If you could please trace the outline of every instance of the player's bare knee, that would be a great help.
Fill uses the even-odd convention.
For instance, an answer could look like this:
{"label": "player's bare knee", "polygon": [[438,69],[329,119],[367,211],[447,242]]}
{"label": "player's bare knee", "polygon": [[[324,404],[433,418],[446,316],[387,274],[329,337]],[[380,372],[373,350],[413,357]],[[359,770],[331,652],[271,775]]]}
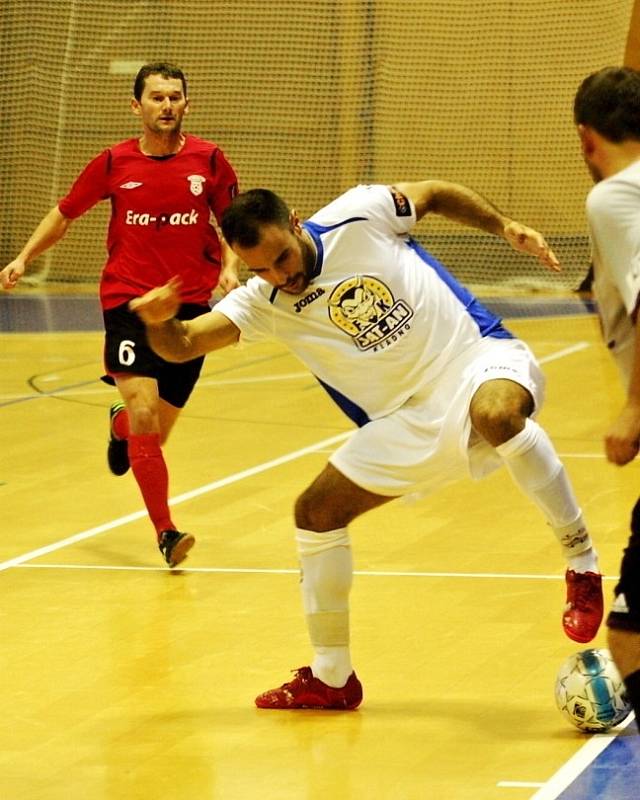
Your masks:
{"label": "player's bare knee", "polygon": [[496,408],[479,413],[472,416],[472,424],[477,432],[494,447],[501,445],[515,436],[523,430],[527,418],[518,413],[510,413],[504,409]]}
{"label": "player's bare knee", "polygon": [[487,382],[481,386],[473,397],[470,407],[470,416],[472,424],[475,430],[494,447],[501,445],[515,436],[523,430],[527,418],[533,411],[533,401],[531,395],[523,386],[508,380],[496,380]]}
{"label": "player's bare knee", "polygon": [[315,491],[312,485],[297,498],[294,508],[294,514],[296,527],[317,532],[322,532],[344,527],[345,523],[334,514],[329,498]]}

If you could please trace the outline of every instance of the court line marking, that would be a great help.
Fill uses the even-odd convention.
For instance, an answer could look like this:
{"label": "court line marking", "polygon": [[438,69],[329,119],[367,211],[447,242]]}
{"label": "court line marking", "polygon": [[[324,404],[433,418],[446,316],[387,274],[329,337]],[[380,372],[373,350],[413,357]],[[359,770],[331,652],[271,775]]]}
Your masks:
{"label": "court line marking", "polygon": [[623,730],[636,719],[632,711],[625,720],[609,732],[602,734],[593,734],[589,740],[543,785],[541,789],[532,796],[529,800],[556,800],[563,791],[569,787],[572,782],[594,762],[598,755],[602,753],[617,736]]}
{"label": "court line marking", "polygon": [[[170,499],[168,505],[173,506],[268,470],[344,440],[352,434],[350,430],[336,436],[328,438],[309,446],[219,480],[210,483]],[[71,545],[145,517],[147,513],[146,508],[81,532],[7,560],[0,563],[0,572]],[[539,359],[539,364],[560,358],[590,347],[590,342],[583,341]],[[35,395],[34,398],[47,395]]]}
{"label": "court line marking", "polygon": [[[446,578],[526,580],[564,581],[564,574],[555,574],[481,573],[405,571],[354,570],[354,576],[372,577]],[[166,572],[168,568],[164,566],[72,564],[43,564],[19,563],[15,567],[38,569],[65,569],[119,571]],[[299,568],[278,568],[208,567],[176,568],[175,572],[196,573],[247,574],[292,574],[299,575]],[[603,576],[603,580],[618,581],[618,576]]]}
{"label": "court line marking", "polygon": [[572,354],[586,349],[590,347],[591,343],[584,341],[580,341],[573,345],[551,354],[537,359],[540,364],[548,363]]}
{"label": "court line marking", "polygon": [[[517,782],[500,782],[498,786],[523,787],[543,786],[530,800],[554,800],[608,745],[618,735],[615,733],[595,736],[577,753],[545,784]],[[161,571],[156,567],[127,567],[70,565],[38,565],[25,563],[35,558],[50,553],[146,516],[146,510],[133,513],[0,563],[0,571],[19,566],[39,568],[95,569]],[[175,505],[285,463],[346,439],[352,433],[349,431],[294,452],[203,486],[170,499],[169,504]],[[564,579],[562,575],[542,575],[479,573],[424,573],[355,571],[354,575],[399,577],[403,576],[418,577],[462,577],[547,579],[556,580]],[[187,569],[181,572],[213,572],[298,574],[298,570],[202,568]],[[547,363],[590,347],[590,342],[581,342],[539,359],[539,363]],[[635,718],[632,713],[616,730],[622,730]],[[587,454],[581,457],[599,457]]]}
{"label": "court line marking", "polygon": [[[273,468],[297,459],[303,456],[314,452],[319,449],[342,441],[350,435],[351,431],[340,434],[247,469],[181,494],[169,499],[169,506],[177,505]],[[67,546],[90,538],[147,516],[146,509],[132,513],[65,538],[56,542],[33,550],[0,563],[0,572],[38,557],[54,552]]]}
{"label": "court line marking", "polygon": [[[65,394],[72,394],[76,396],[83,396],[100,395],[113,392],[113,387],[101,386],[90,388],[81,388],[95,382],[92,380],[53,389],[35,394],[11,393],[0,395],[0,402],[8,405],[17,402],[43,398]],[[230,385],[236,385],[308,378],[313,378],[312,373],[303,371],[275,375],[267,375],[254,378],[250,377],[234,379],[217,380],[213,378],[202,378],[198,383],[198,387],[204,387]],[[592,344],[586,341],[581,341],[549,355],[537,359],[540,364],[548,363],[588,348]],[[41,380],[53,380],[46,377]]]}
{"label": "court line marking", "polygon": [[576,458],[581,459],[602,459],[606,458],[605,452],[599,453],[562,453],[558,452],[557,454],[560,459]]}
{"label": "court line marking", "polygon": [[[75,384],[70,386],[65,386],[33,394],[18,393],[0,394],[0,402],[7,401],[25,400],[55,396],[69,395],[78,396],[88,396],[114,393],[114,388],[110,386],[99,386],[92,388],[77,388],[85,384]],[[301,379],[313,379],[313,375],[309,372],[300,371],[288,373],[232,379],[217,380],[213,378],[203,378],[198,381],[198,387],[212,387],[232,385],[240,385],[258,383],[265,383]],[[50,382],[54,380],[61,380],[60,376],[52,375],[41,378],[42,382]]]}

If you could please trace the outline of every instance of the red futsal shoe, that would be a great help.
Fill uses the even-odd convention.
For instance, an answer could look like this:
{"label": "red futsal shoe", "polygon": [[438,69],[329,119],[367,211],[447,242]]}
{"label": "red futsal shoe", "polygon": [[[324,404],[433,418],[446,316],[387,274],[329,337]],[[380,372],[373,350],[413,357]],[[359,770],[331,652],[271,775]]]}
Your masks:
{"label": "red futsal shoe", "polygon": [[567,570],[565,576],[567,588],[567,596],[565,609],[563,615],[563,627],[567,636],[574,641],[581,643],[588,643],[596,636],[603,617],[602,575],[592,572],[583,573]]}
{"label": "red futsal shoe", "polygon": [[279,688],[270,690],[258,696],[255,701],[257,707],[271,709],[293,709],[304,708],[352,710],[358,707],[363,698],[362,685],[353,671],[343,688],[332,688],[314,676],[310,667],[303,667],[296,670],[293,680],[284,684]]}

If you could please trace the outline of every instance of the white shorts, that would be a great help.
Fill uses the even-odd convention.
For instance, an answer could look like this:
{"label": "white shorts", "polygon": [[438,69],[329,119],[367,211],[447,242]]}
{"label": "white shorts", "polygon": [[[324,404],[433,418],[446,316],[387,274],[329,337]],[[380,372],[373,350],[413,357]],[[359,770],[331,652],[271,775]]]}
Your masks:
{"label": "white shorts", "polygon": [[387,416],[371,421],[358,430],[328,459],[338,470],[357,485],[371,492],[386,496],[417,494],[423,496],[444,485],[465,477],[482,478],[503,464],[494,448],[472,431],[469,409],[472,397],[482,383],[496,379],[510,379],[528,390],[534,400],[534,415],[539,411],[543,401],[544,377],[532,353],[522,341],[515,339],[499,339],[487,337],[452,362],[436,381],[421,389],[404,405]]}

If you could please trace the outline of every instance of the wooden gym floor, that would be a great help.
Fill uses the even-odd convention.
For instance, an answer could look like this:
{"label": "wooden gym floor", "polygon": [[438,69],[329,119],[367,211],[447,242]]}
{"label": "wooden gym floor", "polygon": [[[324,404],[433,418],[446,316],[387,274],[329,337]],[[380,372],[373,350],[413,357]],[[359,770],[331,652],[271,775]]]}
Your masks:
{"label": "wooden gym floor", "polygon": [[[560,797],[556,773],[595,741],[567,726],[554,706],[553,685],[559,664],[579,647],[565,638],[560,627],[564,567],[555,540],[536,509],[521,496],[504,470],[479,483],[460,482],[417,504],[392,503],[358,520],[351,528],[357,573],[351,597],[354,663],[365,688],[365,701],[357,713],[257,711],[254,695],[289,679],[289,671],[310,661],[299,599],[291,511],[293,501],[351,427],[304,368],[281,347],[271,344],[232,349],[208,356],[201,380],[166,449],[176,524],[196,535],[197,543],[182,571],[164,569],[132,475],[115,478],[106,470],[107,410],[116,392],[100,382],[102,338],[98,331],[73,331],[0,334],[1,667],[0,796],[9,800],[128,800],[153,798],[227,800],[517,800]],[[602,458],[601,435],[623,400],[618,381],[590,314],[507,320],[543,362],[548,381],[546,406],[540,418],[567,466],[599,549],[608,605],[638,484],[637,464],[617,470]],[[622,800],[601,790],[575,796]],[[631,725],[620,736],[637,742]],[[603,629],[592,646],[606,646]]]}

